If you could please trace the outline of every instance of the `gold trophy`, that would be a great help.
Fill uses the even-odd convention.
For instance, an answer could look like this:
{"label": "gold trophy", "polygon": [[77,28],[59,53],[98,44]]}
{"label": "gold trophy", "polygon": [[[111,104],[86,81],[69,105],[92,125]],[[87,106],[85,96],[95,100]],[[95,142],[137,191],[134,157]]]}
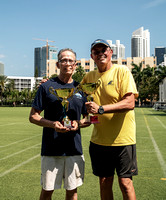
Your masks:
{"label": "gold trophy", "polygon": [[[94,83],[90,83],[80,84],[77,86],[77,89],[83,91],[87,96],[87,101],[93,101],[93,97],[92,94],[94,94],[99,86],[100,86],[101,82],[99,79],[98,81]],[[86,117],[85,122],[86,123],[93,123],[91,124],[99,123],[98,118],[99,117],[92,114],[90,114]]]}
{"label": "gold trophy", "polygon": [[72,127],[72,122],[67,115],[68,107],[69,103],[67,99],[68,98],[72,96],[74,91],[74,88],[65,88],[57,89],[53,89],[53,87],[50,87],[49,90],[50,93],[54,95],[58,98],[59,101],[61,97],[63,99],[61,103],[63,107],[64,113],[64,117],[62,121],[62,123],[65,127],[70,128]]}

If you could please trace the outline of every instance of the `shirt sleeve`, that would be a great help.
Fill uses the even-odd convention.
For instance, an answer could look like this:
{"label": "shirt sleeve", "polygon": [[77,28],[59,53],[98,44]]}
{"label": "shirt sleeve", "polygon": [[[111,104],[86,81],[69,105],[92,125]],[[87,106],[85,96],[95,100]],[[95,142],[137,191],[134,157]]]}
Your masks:
{"label": "shirt sleeve", "polygon": [[122,75],[121,80],[120,93],[122,98],[125,94],[129,93],[133,93],[135,96],[136,99],[138,97],[138,93],[134,79],[132,74],[127,67],[124,67],[122,70],[121,77]]}
{"label": "shirt sleeve", "polygon": [[38,110],[43,111],[45,107],[45,101],[46,103],[45,99],[46,100],[45,90],[42,85],[41,85],[38,90],[36,94],[35,98],[32,104],[32,107]]}

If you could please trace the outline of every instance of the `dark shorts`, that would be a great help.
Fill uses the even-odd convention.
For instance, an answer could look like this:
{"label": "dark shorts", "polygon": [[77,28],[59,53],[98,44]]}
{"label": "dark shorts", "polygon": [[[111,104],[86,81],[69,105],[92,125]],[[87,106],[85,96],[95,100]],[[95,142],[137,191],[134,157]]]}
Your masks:
{"label": "dark shorts", "polygon": [[137,164],[136,157],[136,145],[120,146],[103,146],[95,144],[91,142],[90,141],[90,145],[89,149],[91,160],[93,172],[94,175],[101,177],[109,177],[114,175],[116,168],[117,175],[122,178],[128,178],[138,174]]}

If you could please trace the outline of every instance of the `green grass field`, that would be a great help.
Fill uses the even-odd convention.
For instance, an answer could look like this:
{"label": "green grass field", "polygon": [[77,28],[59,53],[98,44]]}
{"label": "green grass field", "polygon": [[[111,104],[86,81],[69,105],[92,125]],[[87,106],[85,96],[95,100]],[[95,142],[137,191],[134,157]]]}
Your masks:
{"label": "green grass field", "polygon": [[[41,188],[40,183],[40,148],[41,144],[42,128],[29,123],[28,119],[30,110],[30,108],[19,108],[15,107],[11,108],[6,108],[0,107],[0,200],[38,200]],[[136,115],[137,131],[137,157],[138,161],[139,175],[133,178],[135,188],[137,197],[138,200],[166,200],[166,113],[152,110],[151,108],[135,108]],[[88,150],[90,137],[92,129],[92,126],[82,130],[82,139],[85,158],[86,162],[85,169],[85,180],[83,185],[78,190],[78,196],[80,200],[100,200],[98,178],[92,174]],[[56,190],[53,195],[53,199],[60,200],[66,199],[64,189]],[[118,186],[117,178],[115,175],[114,192],[115,200],[121,200],[122,196]]]}

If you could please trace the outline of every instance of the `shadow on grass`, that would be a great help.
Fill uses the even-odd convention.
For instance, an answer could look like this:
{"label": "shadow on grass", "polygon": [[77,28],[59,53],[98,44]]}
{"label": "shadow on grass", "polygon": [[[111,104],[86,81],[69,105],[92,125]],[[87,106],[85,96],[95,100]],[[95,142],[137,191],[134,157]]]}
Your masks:
{"label": "shadow on grass", "polygon": [[153,113],[144,113],[145,115],[154,116],[166,116],[166,113],[165,112],[157,111],[150,111]]}

